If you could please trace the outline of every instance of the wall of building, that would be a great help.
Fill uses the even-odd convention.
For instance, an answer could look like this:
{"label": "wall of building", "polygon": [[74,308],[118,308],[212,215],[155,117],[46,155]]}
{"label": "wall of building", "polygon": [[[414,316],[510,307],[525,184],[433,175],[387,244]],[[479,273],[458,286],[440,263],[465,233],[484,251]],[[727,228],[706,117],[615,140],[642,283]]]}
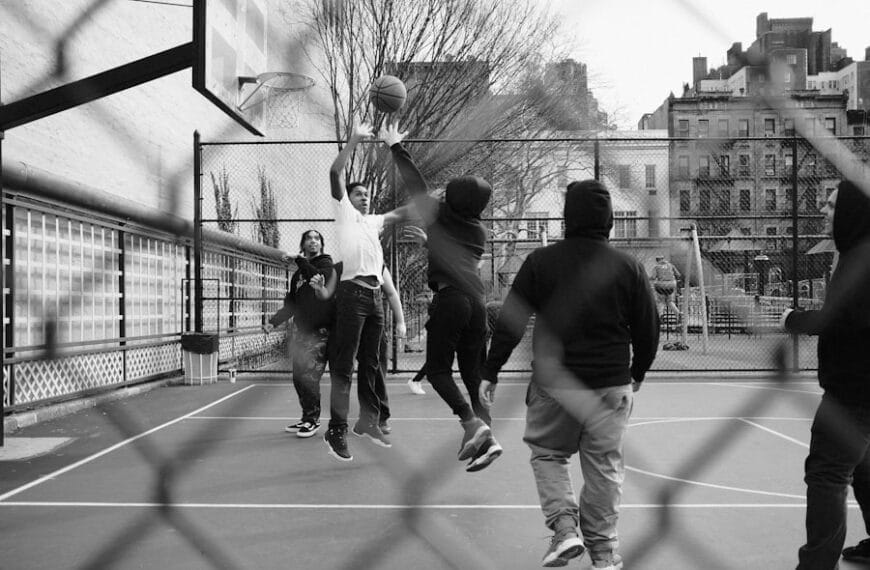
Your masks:
{"label": "wall of building", "polygon": [[[115,94],[7,131],[3,143],[3,160],[22,161],[65,179],[98,188],[127,200],[190,218],[192,214],[193,160],[193,131],[199,130],[204,140],[256,140],[193,88],[190,68]],[[3,32],[0,36],[0,100],[8,103],[192,41],[192,8],[165,4],[136,2],[108,2],[78,24],[77,20],[95,3],[90,0],[38,1],[5,3],[0,8]],[[309,100],[297,128],[280,135],[318,138],[330,132],[321,126],[322,118]],[[277,0],[270,0],[270,39],[281,38],[280,29],[287,26],[279,14]],[[270,64],[283,70],[287,53],[279,40],[269,45]],[[62,74],[58,72],[59,60],[65,64]],[[62,61],[58,56],[58,47],[64,47]]]}

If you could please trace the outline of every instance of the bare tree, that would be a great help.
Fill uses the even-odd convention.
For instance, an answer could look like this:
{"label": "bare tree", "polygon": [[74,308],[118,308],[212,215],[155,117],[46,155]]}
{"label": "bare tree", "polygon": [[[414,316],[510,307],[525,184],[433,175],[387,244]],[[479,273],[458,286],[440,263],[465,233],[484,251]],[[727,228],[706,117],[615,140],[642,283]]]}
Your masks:
{"label": "bare tree", "polygon": [[271,180],[267,177],[266,172],[264,167],[260,166],[257,170],[259,187],[260,192],[259,199],[259,204],[254,204],[252,208],[258,221],[257,224],[257,241],[266,245],[277,248],[280,246],[280,233],[277,220],[277,210],[275,198]]}
{"label": "bare tree", "polygon": [[229,177],[225,164],[221,170],[219,177],[216,177],[214,172],[210,173],[215,199],[216,215],[219,229],[228,233],[235,233],[238,228],[238,206],[233,208],[230,198],[230,188]]}

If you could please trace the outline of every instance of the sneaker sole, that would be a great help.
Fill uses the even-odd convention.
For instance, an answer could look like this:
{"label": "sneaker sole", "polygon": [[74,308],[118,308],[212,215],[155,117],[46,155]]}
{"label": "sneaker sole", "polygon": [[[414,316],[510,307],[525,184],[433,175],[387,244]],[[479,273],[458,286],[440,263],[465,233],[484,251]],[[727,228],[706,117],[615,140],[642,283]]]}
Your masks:
{"label": "sneaker sole", "polygon": [[580,556],[584,553],[585,549],[584,545],[581,543],[569,547],[557,555],[551,560],[544,559],[542,562],[542,566],[547,567],[563,567],[568,565],[571,560]]}
{"label": "sneaker sole", "polygon": [[344,462],[349,462],[353,460],[352,455],[348,457],[344,457],[335,452],[332,447],[328,442],[324,440],[324,442],[328,449],[328,454],[339,461]]}
{"label": "sneaker sole", "polygon": [[419,382],[413,382],[413,380],[408,381],[408,386],[411,393],[417,395],[425,395],[426,393],[421,386],[418,386]]}
{"label": "sneaker sole", "polygon": [[296,436],[300,438],[308,438],[313,436],[318,432],[319,428],[319,427],[320,426],[316,427],[312,430],[308,431],[302,431],[300,430],[296,432]]}
{"label": "sneaker sole", "polygon": [[372,436],[367,433],[359,433],[354,429],[350,430],[356,437],[361,438],[365,438],[369,440],[373,443],[381,447],[387,448],[391,448],[392,444],[379,439]]}
{"label": "sneaker sole", "polygon": [[288,433],[297,433],[299,430],[299,428],[294,426],[288,426],[284,428],[284,431]]}
{"label": "sneaker sole", "polygon": [[483,426],[479,427],[473,436],[461,449],[458,456],[458,460],[462,461],[471,458],[476,455],[480,448],[486,440],[486,438],[491,432],[490,427],[484,424]]}
{"label": "sneaker sole", "polygon": [[487,467],[503,454],[503,448],[496,444],[489,449],[485,454],[469,463],[465,470],[468,472],[477,472]]}

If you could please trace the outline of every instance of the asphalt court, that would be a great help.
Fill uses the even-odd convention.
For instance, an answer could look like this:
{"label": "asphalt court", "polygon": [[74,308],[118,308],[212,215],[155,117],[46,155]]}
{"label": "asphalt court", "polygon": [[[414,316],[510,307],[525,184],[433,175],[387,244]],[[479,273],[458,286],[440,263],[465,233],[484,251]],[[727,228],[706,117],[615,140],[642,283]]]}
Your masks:
{"label": "asphalt court", "polygon": [[[16,484],[0,487],[0,552],[5,552],[1,568],[66,568],[83,566],[124,533],[125,545],[112,568],[211,568],[170,519],[161,518],[155,464],[166,458],[179,458],[168,495],[180,514],[238,568],[288,567],[299,568],[536,568],[549,543],[523,442],[525,381],[516,375],[499,383],[492,425],[506,452],[491,468],[469,475],[455,458],[461,432],[457,422],[428,384],[426,396],[411,395],[402,379],[389,382],[393,448],[383,449],[349,434],[354,461],[342,464],[327,455],[321,432],[306,440],[284,432],[282,427],[300,417],[296,394],[287,382],[249,380],[192,388],[169,387],[136,397],[123,404],[124,416],[137,422],[123,434],[104,412],[77,420],[99,431],[100,437],[81,435],[58,452],[29,461],[31,471],[14,462],[0,462],[0,469],[18,465]],[[636,396],[626,447],[626,473],[620,531],[627,568],[733,568],[750,566],[793,567],[803,536],[804,498],[803,468],[811,418],[821,392],[813,380],[799,380],[782,384],[758,378],[671,382],[663,375],[648,381]],[[863,538],[859,512],[850,500],[848,542]],[[58,435],[66,419],[41,428]],[[571,471],[578,489],[582,479],[576,460]],[[324,415],[328,415],[328,382],[323,382]],[[353,395],[351,417],[358,413]],[[587,558],[572,567],[588,567]]]}

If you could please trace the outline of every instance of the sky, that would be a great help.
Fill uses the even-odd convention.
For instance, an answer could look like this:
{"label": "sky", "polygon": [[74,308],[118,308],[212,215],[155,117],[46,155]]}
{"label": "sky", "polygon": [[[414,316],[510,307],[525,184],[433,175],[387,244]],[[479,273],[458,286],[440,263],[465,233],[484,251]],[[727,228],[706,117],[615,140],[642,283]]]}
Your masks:
{"label": "sky", "polygon": [[734,42],[741,42],[745,51],[755,39],[756,16],[766,11],[769,18],[813,17],[813,31],[832,30],[832,41],[837,42],[854,60],[863,60],[865,48],[870,46],[870,0],[733,0],[723,1],[701,0],[552,0],[552,9],[564,16],[565,31],[571,36],[571,56],[587,65],[590,86],[602,109],[608,112],[619,129],[633,130],[644,113],[653,112],[671,92],[678,96],[682,93],[682,84],[692,82],[692,58],[700,55],[707,58],[708,69],[724,65],[726,52]]}

